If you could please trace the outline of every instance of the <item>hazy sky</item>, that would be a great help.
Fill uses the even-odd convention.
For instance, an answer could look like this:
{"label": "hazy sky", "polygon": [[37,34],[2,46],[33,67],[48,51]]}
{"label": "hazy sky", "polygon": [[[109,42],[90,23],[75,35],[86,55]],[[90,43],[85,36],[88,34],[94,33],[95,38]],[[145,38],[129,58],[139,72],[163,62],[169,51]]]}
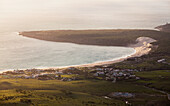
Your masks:
{"label": "hazy sky", "polygon": [[97,12],[95,13],[100,13],[105,12],[105,14],[109,13],[116,13],[121,11],[123,14],[123,10],[126,11],[130,11],[133,13],[139,13],[142,11],[144,11],[148,13],[153,12],[157,13],[161,12],[166,13],[165,9],[169,8],[170,10],[170,0],[0,0],[0,12],[13,13],[11,12],[20,13],[27,13],[46,12],[50,12],[50,10],[56,10],[55,13],[59,13],[61,14],[68,13],[72,14],[73,13],[80,13],[81,11],[81,14],[92,13]]}
{"label": "hazy sky", "polygon": [[129,20],[128,22],[135,22],[137,23],[142,21],[149,22],[151,21],[154,22],[162,21],[158,23],[163,23],[167,21],[170,21],[170,0],[0,0],[0,23],[10,22],[12,23],[19,22],[23,23],[27,21],[34,21],[38,23],[43,21],[46,22],[51,21],[49,22],[54,22],[62,24],[73,24],[90,23],[94,22],[95,26],[99,23],[105,26],[111,27],[111,24],[113,24],[116,22],[127,22],[127,20]]}

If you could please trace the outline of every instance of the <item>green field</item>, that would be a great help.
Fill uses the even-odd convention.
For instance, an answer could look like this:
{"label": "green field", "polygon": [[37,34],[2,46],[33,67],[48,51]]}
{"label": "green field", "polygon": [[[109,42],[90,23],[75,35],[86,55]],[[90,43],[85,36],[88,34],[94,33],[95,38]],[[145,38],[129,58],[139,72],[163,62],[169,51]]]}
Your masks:
{"label": "green field", "polygon": [[[170,103],[167,99],[167,95],[153,89],[145,87],[145,84],[149,83],[153,84],[148,86],[151,87],[160,88],[160,86],[166,87],[162,90],[169,90],[169,79],[165,82],[160,83],[161,79],[159,79],[160,74],[163,78],[167,77],[166,78],[170,77],[170,71],[166,70],[161,70],[161,71],[139,72],[136,73],[136,75],[141,77],[141,79],[139,80],[124,80],[113,83],[108,81],[92,79],[87,79],[74,81],[70,81],[66,82],[57,80],[48,80],[26,79],[0,79],[0,105],[55,105],[61,105],[65,106],[70,105],[76,106],[87,105],[99,106],[110,105],[121,105],[119,106],[126,105],[124,101],[128,101],[133,105],[141,104],[146,105],[146,104],[151,105],[160,104],[163,106],[165,106]],[[106,96],[112,92],[125,92],[134,93],[136,96],[132,98],[113,98],[107,99],[102,96]],[[72,75],[67,75],[67,77],[72,77]],[[150,79],[151,80],[146,80],[146,79]]]}
{"label": "green field", "polygon": [[140,83],[147,85],[148,87],[155,88],[160,90],[165,91],[169,93],[170,93],[170,70],[159,70],[155,71],[150,71],[137,73],[135,74],[143,79],[137,82]]}

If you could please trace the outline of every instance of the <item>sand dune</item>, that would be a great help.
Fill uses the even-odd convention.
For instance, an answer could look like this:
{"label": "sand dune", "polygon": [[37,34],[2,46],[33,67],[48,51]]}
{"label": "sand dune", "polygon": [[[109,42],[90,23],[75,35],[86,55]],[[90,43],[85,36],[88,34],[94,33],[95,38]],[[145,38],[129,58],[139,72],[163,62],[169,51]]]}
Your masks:
{"label": "sand dune", "polygon": [[132,44],[128,46],[131,47],[135,49],[136,51],[136,53],[130,57],[140,57],[140,56],[148,54],[151,50],[152,44],[150,43],[155,42],[157,41],[149,37],[140,37],[136,39],[137,44],[136,42],[136,44]]}

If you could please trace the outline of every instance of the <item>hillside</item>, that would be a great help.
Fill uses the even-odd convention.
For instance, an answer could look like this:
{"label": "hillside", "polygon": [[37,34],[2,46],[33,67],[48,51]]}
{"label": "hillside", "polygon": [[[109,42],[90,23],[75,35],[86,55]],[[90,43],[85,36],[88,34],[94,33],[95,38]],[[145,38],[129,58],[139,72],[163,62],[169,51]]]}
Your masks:
{"label": "hillside", "polygon": [[161,31],[168,32],[170,32],[170,24],[168,23],[164,24],[166,25],[161,25],[154,28],[157,29]]}
{"label": "hillside", "polygon": [[158,41],[159,46],[161,46],[161,50],[162,48],[164,52],[170,53],[170,51],[166,50],[166,49],[168,46],[170,39],[170,33],[156,31],[154,30],[125,30],[121,29],[123,30],[60,30],[42,31],[37,31],[23,32],[19,32],[21,33],[19,34],[24,36],[38,39],[43,40],[58,42],[68,42],[80,44],[92,45],[111,46],[127,46],[130,44],[135,43],[137,42],[135,42],[138,37],[150,37]]}

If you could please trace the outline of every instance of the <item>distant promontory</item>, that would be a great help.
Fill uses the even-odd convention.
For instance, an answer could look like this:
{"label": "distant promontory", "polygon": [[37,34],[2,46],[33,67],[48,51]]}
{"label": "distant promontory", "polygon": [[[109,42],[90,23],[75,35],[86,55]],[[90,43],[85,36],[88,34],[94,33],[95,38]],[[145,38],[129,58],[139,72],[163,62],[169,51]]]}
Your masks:
{"label": "distant promontory", "polygon": [[170,32],[170,23],[166,23],[165,25],[161,25],[154,28],[157,29],[161,31],[168,32]]}

